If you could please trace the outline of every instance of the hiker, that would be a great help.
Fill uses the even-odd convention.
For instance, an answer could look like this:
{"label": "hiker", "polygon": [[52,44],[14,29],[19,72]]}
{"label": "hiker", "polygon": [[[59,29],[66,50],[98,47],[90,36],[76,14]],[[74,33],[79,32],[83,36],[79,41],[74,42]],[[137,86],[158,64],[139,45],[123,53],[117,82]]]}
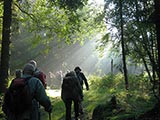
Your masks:
{"label": "hiker", "polygon": [[17,69],[15,73],[16,74],[16,78],[18,78],[22,77],[22,70],[21,69]]}
{"label": "hiker", "polygon": [[56,82],[60,84],[57,85],[61,88],[61,87],[63,80],[63,74],[62,70],[60,70],[56,72],[56,78],[58,81]]}
{"label": "hiker", "polygon": [[45,89],[47,88],[46,76],[44,72],[43,72],[37,68],[37,62],[34,60],[30,60],[29,63],[33,65],[35,68],[35,70],[33,76],[38,78],[38,80],[39,78],[42,83]]}
{"label": "hiker", "polygon": [[[85,83],[86,88],[87,92],[89,89],[89,85],[87,81],[87,79],[79,66],[78,66],[76,67],[75,67],[74,71],[75,71],[78,79],[82,88],[82,95],[83,93],[83,84]],[[80,101],[79,104],[79,113],[82,114],[84,113],[83,108],[82,101]]]}
{"label": "hiker", "polygon": [[61,94],[61,97],[63,101],[65,104],[66,111],[66,115],[65,120],[71,120],[71,112],[72,100],[74,103],[74,108],[75,116],[75,120],[78,120],[79,112],[79,101],[82,101],[83,97],[82,94],[82,90],[79,82],[78,81],[78,80],[74,71],[70,71],[72,72],[67,73],[63,79]]}
{"label": "hiker", "polygon": [[[8,89],[4,97],[3,106],[2,104],[2,109],[5,114],[7,118],[7,120],[39,120],[39,117],[38,112],[39,114],[38,102],[44,107],[46,112],[51,113],[52,109],[51,103],[49,98],[46,94],[45,90],[42,84],[38,78],[32,76],[34,72],[35,69],[33,65],[31,64],[27,64],[24,66],[22,78],[14,79]],[[17,89],[21,89],[18,85],[22,85],[23,81],[25,82],[25,86],[21,91]],[[27,94],[28,98],[26,98],[26,96]],[[25,95],[24,92],[24,88],[25,90]],[[19,97],[15,97],[15,95],[17,96]],[[20,93],[18,94],[15,93]],[[24,95],[22,96],[19,95]],[[18,101],[15,100],[20,100]],[[17,88],[16,86],[17,85]],[[25,89],[26,88],[28,89]],[[17,92],[18,91],[20,92]]]}

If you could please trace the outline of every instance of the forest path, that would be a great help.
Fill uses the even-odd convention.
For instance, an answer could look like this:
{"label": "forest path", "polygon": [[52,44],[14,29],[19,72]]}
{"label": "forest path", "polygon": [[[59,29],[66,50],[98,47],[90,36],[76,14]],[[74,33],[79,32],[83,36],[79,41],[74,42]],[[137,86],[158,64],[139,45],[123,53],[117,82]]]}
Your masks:
{"label": "forest path", "polygon": [[[52,97],[53,98],[61,97],[61,89],[47,89],[46,91],[48,96]],[[86,113],[84,114],[79,116],[79,120],[84,120],[85,116],[85,114],[88,114]],[[66,118],[62,118],[59,120],[64,120]],[[72,116],[73,117],[72,120],[74,120],[74,117]],[[74,114],[74,113],[75,112],[71,113]]]}
{"label": "forest path", "polygon": [[60,97],[61,95],[61,89],[47,89],[46,91],[48,96],[55,98],[56,97]]}

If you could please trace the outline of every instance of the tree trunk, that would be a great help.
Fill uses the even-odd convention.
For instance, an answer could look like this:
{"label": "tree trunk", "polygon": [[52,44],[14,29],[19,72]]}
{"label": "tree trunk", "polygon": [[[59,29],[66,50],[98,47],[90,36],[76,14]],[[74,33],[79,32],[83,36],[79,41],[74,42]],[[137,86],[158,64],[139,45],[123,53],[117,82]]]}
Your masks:
{"label": "tree trunk", "polygon": [[[156,32],[157,37],[157,41],[158,53],[158,72],[157,75],[158,73],[159,83],[158,81],[159,85],[159,92],[158,90],[159,94],[159,99],[160,97],[160,1],[159,0],[155,0],[155,13],[156,17],[155,15],[156,21],[155,20],[156,30],[157,34]],[[160,102],[160,99],[159,100]]]}
{"label": "tree trunk", "polygon": [[113,59],[111,59],[111,73],[113,76]]}
{"label": "tree trunk", "polygon": [[4,9],[3,18],[3,23],[2,38],[1,56],[0,72],[0,93],[4,93],[6,89],[6,86],[8,78],[9,64],[9,56],[10,58],[9,52],[10,48],[9,50],[10,42],[10,35],[11,31],[10,26],[11,28],[11,23],[12,17],[11,19],[12,13],[11,7],[12,3],[12,0],[4,0],[4,4],[3,9]]}
{"label": "tree trunk", "polygon": [[123,66],[125,81],[125,87],[127,91],[129,86],[128,83],[128,77],[127,73],[126,60],[125,48],[123,47],[125,46],[124,43],[124,39],[123,34],[124,36],[123,29],[123,18],[122,14],[123,16],[122,9],[122,0],[119,0],[120,6],[120,16],[121,24],[120,22],[121,26],[121,39],[122,53]]}

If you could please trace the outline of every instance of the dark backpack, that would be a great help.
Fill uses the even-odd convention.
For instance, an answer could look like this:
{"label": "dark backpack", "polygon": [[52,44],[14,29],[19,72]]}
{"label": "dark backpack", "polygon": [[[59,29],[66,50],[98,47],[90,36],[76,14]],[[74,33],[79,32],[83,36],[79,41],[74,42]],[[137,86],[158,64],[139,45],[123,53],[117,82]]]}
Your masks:
{"label": "dark backpack", "polygon": [[27,110],[31,109],[32,105],[32,95],[31,95],[29,87],[28,82],[30,78],[25,78],[27,79],[21,78],[17,78],[13,80],[12,81],[12,82],[9,88],[5,94],[4,99],[4,103],[2,107],[2,109],[6,115],[10,112],[11,113],[17,115],[21,114]]}
{"label": "dark backpack", "polygon": [[64,77],[62,87],[63,89],[70,92],[71,94],[76,85],[75,82],[74,77],[70,76],[68,77]]}
{"label": "dark backpack", "polygon": [[72,74],[68,73],[63,79],[62,88],[62,96],[61,96],[64,101],[67,99],[75,99],[79,100],[81,96],[81,91],[82,93],[81,87],[77,78],[75,75],[72,75],[73,72],[70,73]]}

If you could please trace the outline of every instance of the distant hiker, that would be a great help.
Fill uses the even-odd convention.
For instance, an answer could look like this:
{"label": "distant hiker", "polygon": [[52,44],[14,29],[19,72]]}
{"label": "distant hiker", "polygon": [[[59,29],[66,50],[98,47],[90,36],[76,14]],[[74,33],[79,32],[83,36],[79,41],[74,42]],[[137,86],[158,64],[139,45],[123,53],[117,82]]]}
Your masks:
{"label": "distant hiker", "polygon": [[47,112],[51,113],[52,109],[51,103],[49,98],[46,94],[45,90],[42,84],[38,78],[34,77],[33,76],[34,71],[35,69],[33,65],[31,64],[26,64],[24,67],[22,77],[13,79],[12,82],[7,91],[5,94],[3,103],[2,108],[2,109],[5,114],[7,118],[7,120],[39,120],[38,110],[38,108],[39,110],[37,101],[38,102],[44,107]]}
{"label": "distant hiker", "polygon": [[56,84],[61,88],[62,83],[63,79],[63,74],[62,70],[60,70],[56,72],[56,80],[57,78]]}
{"label": "distant hiker", "polygon": [[60,70],[56,72],[56,77],[59,81],[63,81],[63,72]]}
{"label": "distant hiker", "polygon": [[55,74],[50,71],[48,74],[48,77],[47,82],[50,88],[53,89],[54,87],[54,81],[56,76],[54,75]]}
{"label": "distant hiker", "polygon": [[61,96],[61,97],[65,104],[66,110],[66,116],[65,120],[71,120],[71,112],[72,100],[74,103],[74,108],[75,116],[75,120],[78,120],[79,112],[79,102],[82,101],[83,97],[82,94],[82,90],[79,82],[74,71],[70,71],[72,72],[67,73],[63,79],[62,87]]}
{"label": "distant hiker", "polygon": [[16,78],[18,78],[22,77],[22,70],[21,69],[17,69],[15,73],[16,74]]}
{"label": "distant hiker", "polygon": [[35,70],[33,76],[38,78],[42,83],[46,90],[47,86],[46,77],[45,73],[38,69],[37,66],[37,62],[34,60],[30,60],[29,63],[33,65],[35,68]]}
{"label": "distant hiker", "polygon": [[[83,83],[85,83],[86,89],[87,90],[89,90],[89,85],[87,81],[87,79],[79,66],[75,67],[74,71],[75,71],[78,79],[81,85],[83,91]],[[83,110],[82,102],[83,101],[79,102],[79,113],[82,114],[84,113]],[[83,95],[83,92],[82,93]]]}

